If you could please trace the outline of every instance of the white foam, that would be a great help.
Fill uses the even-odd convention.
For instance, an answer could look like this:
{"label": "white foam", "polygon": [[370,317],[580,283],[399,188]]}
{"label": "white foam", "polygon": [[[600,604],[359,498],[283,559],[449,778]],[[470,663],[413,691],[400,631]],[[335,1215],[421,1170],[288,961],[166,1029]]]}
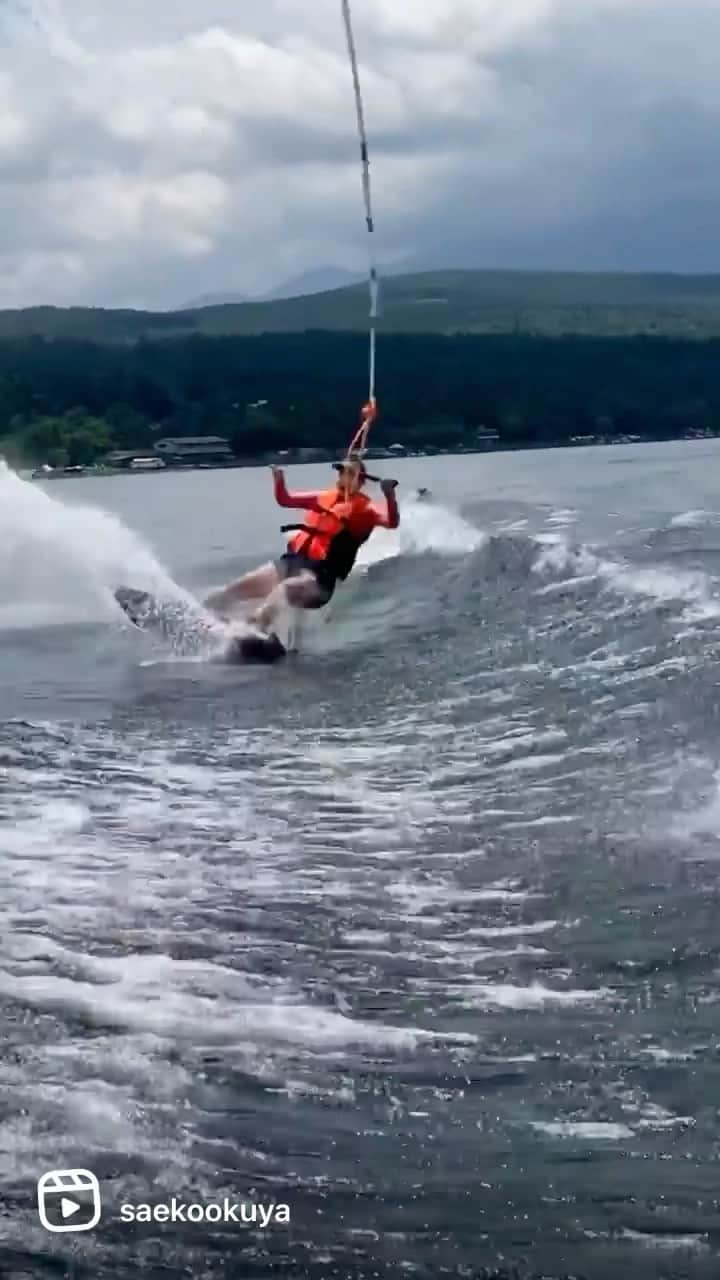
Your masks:
{"label": "white foam", "polygon": [[576,509],[568,509],[564,508],[558,510],[548,517],[546,523],[556,527],[566,527],[575,523],[578,513]]}
{"label": "white foam", "polygon": [[435,504],[410,500],[402,505],[400,527],[396,530],[377,529],[358,555],[358,566],[367,566],[405,554],[419,554],[426,551],[449,556],[469,554],[482,546],[487,539],[487,535],[466,521],[457,513]]}
{"label": "white foam", "polygon": [[623,1123],[603,1122],[582,1122],[558,1121],[556,1122],[531,1122],[531,1127],[537,1131],[553,1137],[572,1138],[578,1138],[587,1141],[619,1141],[633,1136],[633,1130]]}
{"label": "white foam", "polygon": [[521,519],[501,521],[496,524],[496,529],[499,534],[503,534],[510,535],[523,532],[527,527],[530,521],[526,518]]}
{"label": "white foam", "polygon": [[672,518],[670,522],[671,527],[682,528],[691,528],[698,527],[708,523],[714,523],[718,518],[718,513],[711,512],[701,509],[697,510],[692,510],[679,514]]}
{"label": "white foam", "polygon": [[32,483],[22,480],[0,460],[0,543],[4,551],[0,563],[0,597],[3,601],[0,626],[11,627],[93,620],[118,615],[109,592],[124,583],[180,598],[184,596],[149,548],[116,517],[99,509],[66,503]]}
{"label": "white foam", "polygon": [[694,1056],[692,1051],[674,1050],[669,1050],[663,1047],[655,1046],[646,1046],[641,1049],[641,1053],[652,1058],[656,1064],[665,1063],[688,1062],[692,1061]]}
{"label": "white foam", "polygon": [[571,825],[581,820],[581,815],[577,814],[572,815],[546,814],[537,818],[507,822],[503,824],[506,830],[523,830],[536,829],[560,825]]}
{"label": "white foam", "polygon": [[113,984],[88,982],[46,974],[21,976],[0,969],[0,993],[34,1008],[81,1016],[93,1024],[155,1035],[161,1039],[186,1040],[196,1046],[241,1044],[250,1039],[263,1043],[321,1049],[361,1046],[410,1051],[429,1033],[360,1022],[330,1010],[284,1001],[277,1003],[243,1003],[238,998],[241,982],[233,1000],[221,998],[216,987],[211,997],[193,990],[190,982],[177,983],[183,967],[178,961],[166,963],[167,957],[134,957],[144,961],[141,974],[132,974],[138,963],[122,962],[128,973]]}
{"label": "white foam", "polygon": [[491,758],[495,755],[503,756],[507,754],[524,753],[528,754],[539,747],[557,747],[564,746],[568,741],[568,735],[565,730],[557,729],[538,730],[529,728],[517,728],[498,737],[492,738],[484,738],[480,736],[483,756]]}
{"label": "white foam", "polygon": [[[571,573],[576,586],[595,580],[626,597],[644,597],[652,604],[677,602],[686,604],[686,614],[691,621],[720,616],[720,600],[714,596],[712,578],[700,571],[680,571],[661,566],[636,566],[600,557],[588,546],[573,547],[562,534],[547,534],[536,537],[540,549],[531,569],[538,575],[549,573]],[[546,594],[569,589],[573,582],[547,584],[539,593]]]}
{"label": "white foam", "polygon": [[680,572],[660,567],[639,568],[619,565],[612,562],[601,562],[599,571],[611,584],[629,593],[646,596],[660,602],[685,601],[689,604],[709,604],[710,581],[707,575],[701,572]]}
{"label": "white foam", "polygon": [[662,1131],[677,1127],[688,1128],[694,1127],[696,1123],[695,1118],[687,1115],[681,1116],[669,1111],[659,1105],[648,1102],[644,1105],[641,1118],[637,1123],[638,1128]]}
{"label": "white foam", "polygon": [[585,990],[581,989],[553,990],[538,982],[525,986],[506,983],[485,983],[465,989],[465,1003],[482,1006],[521,1010],[526,1009],[540,1009],[548,1005],[565,1005],[570,1006],[593,1002],[607,998],[613,994],[609,989]]}
{"label": "white foam", "polygon": [[517,924],[482,927],[474,927],[468,931],[468,936],[485,938],[510,937],[518,935],[535,934],[547,932],[558,927],[559,923],[556,919],[532,923],[521,923]]}
{"label": "white foam", "polygon": [[559,534],[538,535],[535,540],[540,547],[540,551],[533,564],[533,572],[539,575],[548,571],[557,573],[569,571],[574,576],[578,574],[596,576],[600,563],[597,557],[586,546],[572,547],[563,535]]}
{"label": "white foam", "polygon": [[475,889],[464,889],[455,884],[436,881],[432,883],[417,883],[417,881],[403,879],[388,885],[386,891],[393,897],[401,900],[406,911],[413,915],[434,907],[461,904],[510,902],[515,903],[525,902],[530,898],[536,896],[527,891],[520,891],[503,883]]}
{"label": "white foam", "polygon": [[698,835],[716,837],[720,837],[720,769],[715,774],[715,794],[694,813],[685,813],[677,816],[673,824],[673,834],[681,839],[687,839]]}
{"label": "white foam", "polygon": [[710,1244],[707,1236],[699,1234],[669,1235],[665,1233],[655,1235],[626,1228],[620,1232],[620,1238],[636,1243],[644,1247],[664,1251],[704,1252],[709,1250]]}

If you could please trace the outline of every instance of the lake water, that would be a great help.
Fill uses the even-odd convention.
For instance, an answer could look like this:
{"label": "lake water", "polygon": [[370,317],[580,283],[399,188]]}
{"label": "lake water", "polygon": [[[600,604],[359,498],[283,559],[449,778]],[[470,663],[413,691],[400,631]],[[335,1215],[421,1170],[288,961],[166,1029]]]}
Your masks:
{"label": "lake water", "polygon": [[[718,730],[720,587],[720,443],[704,442],[395,462],[404,522],[398,534],[379,533],[327,612],[306,621],[300,655],[273,669],[230,668],[181,656],[124,624],[109,593],[119,583],[200,594],[277,553],[284,515],[273,505],[268,474],[256,469],[26,483],[0,472],[0,1274],[4,1280],[384,1280],[391,1277],[716,1277],[720,1272],[718,1173],[720,1086],[720,737]],[[92,1170],[103,1194],[102,1222],[90,1232],[50,1233],[37,1220],[35,1182],[47,1170]],[[123,1222],[123,1206],[171,1204],[289,1206],[270,1222]],[[291,488],[328,483],[325,467],[290,470]]]}

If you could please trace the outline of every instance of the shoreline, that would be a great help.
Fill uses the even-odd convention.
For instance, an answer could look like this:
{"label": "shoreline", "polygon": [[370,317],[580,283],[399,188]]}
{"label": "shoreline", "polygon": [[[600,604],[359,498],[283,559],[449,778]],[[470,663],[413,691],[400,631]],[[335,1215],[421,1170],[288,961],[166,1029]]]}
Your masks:
{"label": "shoreline", "polygon": [[[707,431],[699,434],[667,436],[587,437],[551,442],[533,442],[495,445],[483,448],[463,448],[390,454],[369,450],[367,460],[377,463],[462,456],[486,456],[498,453],[511,453],[558,449],[572,449],[577,450],[601,447],[620,447],[664,443],[694,443],[720,440],[720,434]],[[293,458],[283,454],[268,454],[254,459],[244,458],[233,462],[167,465],[161,468],[141,468],[94,466],[57,470],[41,474],[28,468],[18,468],[17,473],[27,480],[52,482],[71,479],[172,474],[180,472],[212,471],[261,468],[271,466],[284,467],[329,464],[337,460],[336,451],[328,451],[323,455],[311,459]]]}

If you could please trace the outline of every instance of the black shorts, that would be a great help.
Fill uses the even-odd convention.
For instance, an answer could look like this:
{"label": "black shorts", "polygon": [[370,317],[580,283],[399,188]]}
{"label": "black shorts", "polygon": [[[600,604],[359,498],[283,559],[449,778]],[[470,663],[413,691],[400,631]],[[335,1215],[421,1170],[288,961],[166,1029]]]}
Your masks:
{"label": "black shorts", "polygon": [[304,572],[310,572],[316,580],[319,590],[318,599],[312,604],[304,607],[308,608],[322,608],[327,604],[333,595],[337,579],[330,573],[323,560],[314,560],[305,556],[301,553],[286,552],[275,562],[277,571],[281,581],[297,576]]}

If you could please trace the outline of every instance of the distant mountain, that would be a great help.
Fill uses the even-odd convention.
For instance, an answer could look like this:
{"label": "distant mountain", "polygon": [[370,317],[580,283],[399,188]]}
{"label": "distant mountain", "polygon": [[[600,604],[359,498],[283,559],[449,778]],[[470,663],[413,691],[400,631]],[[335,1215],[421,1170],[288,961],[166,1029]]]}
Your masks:
{"label": "distant mountain", "polygon": [[210,293],[199,297],[183,305],[179,310],[183,311],[196,310],[214,306],[237,305],[249,302],[266,302],[313,295],[338,289],[359,283],[365,277],[340,268],[326,266],[307,271],[269,290],[251,296],[238,294]]}
{"label": "distant mountain", "polygon": [[179,311],[192,311],[214,306],[242,304],[248,300],[246,295],[234,294],[214,294],[210,293],[199,297],[184,304],[179,309]]}
{"label": "distant mountain", "polygon": [[[523,333],[554,337],[568,335],[619,337],[650,334],[692,338],[720,337],[720,275],[703,275],[462,270],[447,270],[385,276],[382,287],[381,333],[435,333],[439,335]],[[368,298],[365,281],[326,291],[262,301],[225,302],[196,309],[157,313],[140,311],[42,307],[0,312],[0,338],[35,335],[47,338],[81,338],[110,343],[200,335],[210,336],[297,333],[312,330],[367,332]],[[312,272],[303,285],[318,283],[318,275]],[[283,288],[300,287],[297,280]]]}
{"label": "distant mountain", "polygon": [[326,266],[307,271],[289,280],[258,297],[257,301],[266,301],[288,299],[303,296],[309,296],[350,286],[361,282],[366,276],[331,266]]}

